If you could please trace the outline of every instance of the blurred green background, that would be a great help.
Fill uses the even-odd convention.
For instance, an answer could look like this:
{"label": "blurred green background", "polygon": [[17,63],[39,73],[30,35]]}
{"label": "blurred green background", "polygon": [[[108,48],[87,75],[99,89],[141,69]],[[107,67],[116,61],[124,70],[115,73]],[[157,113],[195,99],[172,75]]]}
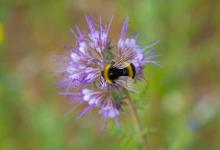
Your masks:
{"label": "blurred green background", "polygon": [[160,43],[155,47],[162,56],[158,58],[163,67],[157,67],[150,65],[145,68],[147,83],[138,83],[139,93],[133,96],[143,123],[148,130],[149,146],[151,150],[220,150],[220,51],[219,47],[220,39],[220,0],[186,0],[182,1],[170,0],[108,0],[0,0],[0,150],[90,150],[137,149],[133,136],[132,121],[129,115],[122,115],[122,128],[118,129],[113,122],[109,124],[107,130],[99,131],[99,117],[95,111],[79,121],[75,119],[81,107],[68,116],[64,116],[65,112],[72,108],[72,104],[65,97],[58,95],[59,90],[55,87],[57,79],[52,70],[54,64],[50,61],[52,55],[64,53],[64,45],[70,45],[75,42],[69,29],[77,24],[82,28],[87,28],[84,15],[88,14],[97,18],[102,15],[105,24],[111,17],[113,13],[115,16],[111,30],[111,35],[114,42],[118,39],[121,26],[125,16],[129,17],[129,35],[140,32],[141,37],[139,41],[142,45],[160,38]]}

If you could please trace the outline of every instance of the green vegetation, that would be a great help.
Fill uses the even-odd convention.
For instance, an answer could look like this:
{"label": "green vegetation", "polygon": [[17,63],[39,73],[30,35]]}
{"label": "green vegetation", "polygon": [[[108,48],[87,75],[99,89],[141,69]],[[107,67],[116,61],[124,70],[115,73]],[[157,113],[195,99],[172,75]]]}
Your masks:
{"label": "green vegetation", "polygon": [[99,130],[99,116],[95,112],[79,120],[75,119],[80,108],[65,117],[64,114],[74,106],[68,99],[60,95],[55,83],[57,79],[52,71],[53,64],[51,60],[51,55],[65,53],[64,46],[74,43],[70,30],[74,26],[86,27],[84,15],[89,14],[97,18],[101,15],[106,22],[115,13],[111,34],[113,41],[118,37],[123,19],[129,16],[129,35],[140,33],[139,42],[143,45],[156,40],[161,40],[155,47],[161,55],[158,59],[163,67],[149,65],[145,69],[146,82],[137,82],[139,93],[131,95],[137,106],[139,115],[148,135],[150,150],[162,149],[167,150],[218,150],[220,146],[220,100],[220,52],[219,48],[220,34],[220,1],[198,0],[177,1],[173,0],[121,0],[117,1],[85,0],[66,1],[43,0],[15,0],[11,1],[1,0],[0,5],[0,150],[104,150],[138,150],[137,139],[132,124],[132,120],[128,113],[121,117],[122,128],[118,128],[113,121],[108,124],[107,131]]}

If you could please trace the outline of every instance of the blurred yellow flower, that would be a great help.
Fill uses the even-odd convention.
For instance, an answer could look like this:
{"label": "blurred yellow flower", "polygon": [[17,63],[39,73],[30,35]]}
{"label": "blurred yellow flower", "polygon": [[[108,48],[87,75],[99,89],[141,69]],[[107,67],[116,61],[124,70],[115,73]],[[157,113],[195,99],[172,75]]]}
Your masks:
{"label": "blurred yellow flower", "polygon": [[3,42],[4,36],[4,30],[3,25],[0,21],[0,46]]}

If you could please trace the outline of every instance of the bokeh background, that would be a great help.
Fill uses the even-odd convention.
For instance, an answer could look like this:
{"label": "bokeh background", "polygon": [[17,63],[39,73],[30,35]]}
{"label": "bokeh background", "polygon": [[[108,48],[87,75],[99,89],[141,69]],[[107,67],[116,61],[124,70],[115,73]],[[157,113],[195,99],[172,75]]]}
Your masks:
{"label": "bokeh background", "polygon": [[182,1],[172,0],[74,0],[0,0],[0,150],[106,150],[120,149],[133,150],[138,149],[134,136],[131,119],[129,115],[122,116],[120,129],[111,121],[106,130],[99,130],[99,117],[96,111],[79,120],[75,119],[81,107],[66,117],[64,113],[72,108],[71,102],[64,97],[58,94],[59,91],[56,86],[57,79],[52,70],[54,65],[51,61],[51,56],[55,54],[63,54],[65,45],[73,45],[75,41],[70,31],[76,24],[83,28],[88,28],[84,17],[87,13],[97,18],[101,16],[106,24],[113,14],[115,15],[111,31],[113,42],[117,41],[123,20],[129,16],[129,35],[140,33],[139,44],[144,45],[159,38],[160,42],[155,47],[161,55],[158,59],[163,67],[150,65],[145,68],[145,73],[148,82],[136,84],[140,93],[131,95],[136,103],[143,124],[147,127],[150,150],[220,150],[220,51],[219,47],[220,39],[220,0],[186,0]]}

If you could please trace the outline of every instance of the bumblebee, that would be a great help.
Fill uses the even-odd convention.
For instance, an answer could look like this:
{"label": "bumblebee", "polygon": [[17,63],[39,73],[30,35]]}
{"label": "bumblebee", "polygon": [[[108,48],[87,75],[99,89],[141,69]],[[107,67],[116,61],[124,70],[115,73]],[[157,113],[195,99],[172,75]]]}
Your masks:
{"label": "bumblebee", "polygon": [[104,69],[104,71],[102,71],[102,75],[104,79],[105,79],[107,83],[111,84],[113,83],[117,83],[117,81],[121,80],[123,77],[126,78],[134,79],[136,74],[135,66],[131,63],[125,62],[122,63],[124,67],[123,68],[115,66],[114,61],[112,64],[108,64]]}

